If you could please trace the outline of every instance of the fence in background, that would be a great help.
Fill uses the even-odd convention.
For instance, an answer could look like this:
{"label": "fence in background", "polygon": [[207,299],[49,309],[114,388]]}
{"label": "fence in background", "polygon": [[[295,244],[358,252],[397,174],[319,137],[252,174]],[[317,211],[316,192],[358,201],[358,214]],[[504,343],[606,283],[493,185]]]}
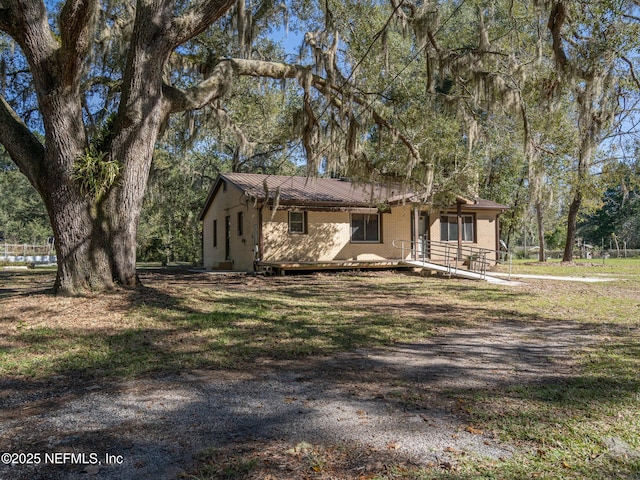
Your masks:
{"label": "fence in background", "polygon": [[[577,247],[574,251],[574,258],[591,259],[624,258],[636,258],[640,257],[640,249],[628,249],[624,248],[607,250],[596,249],[592,250],[582,250]],[[515,246],[512,251],[515,258],[536,260],[538,257],[538,252],[537,248],[527,248],[526,251],[523,247]],[[563,250],[545,250],[546,258],[551,259],[561,259],[563,256]]]}
{"label": "fence in background", "polygon": [[55,251],[52,244],[39,245],[27,244],[12,244],[4,243],[0,245],[0,261],[11,263],[56,263],[56,258]]}

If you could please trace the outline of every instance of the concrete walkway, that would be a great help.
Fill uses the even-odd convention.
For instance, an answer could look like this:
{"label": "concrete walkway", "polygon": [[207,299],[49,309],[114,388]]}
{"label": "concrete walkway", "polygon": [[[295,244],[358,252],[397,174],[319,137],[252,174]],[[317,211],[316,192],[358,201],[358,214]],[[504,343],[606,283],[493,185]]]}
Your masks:
{"label": "concrete walkway", "polygon": [[591,283],[615,281],[620,279],[613,277],[591,277],[561,276],[545,275],[492,272],[489,274],[484,274],[464,269],[449,268],[435,263],[412,260],[405,260],[401,263],[413,266],[432,270],[450,274],[462,278],[481,280],[494,284],[513,286],[521,285],[521,282],[511,280],[512,278],[523,279],[535,279]]}
{"label": "concrete walkway", "polygon": [[493,272],[490,275],[497,277],[507,278],[510,276],[511,278],[530,279],[536,279],[579,282],[590,283],[616,281],[620,278],[610,277],[587,277],[565,276],[540,275],[532,274],[523,274],[511,273],[513,274]]}

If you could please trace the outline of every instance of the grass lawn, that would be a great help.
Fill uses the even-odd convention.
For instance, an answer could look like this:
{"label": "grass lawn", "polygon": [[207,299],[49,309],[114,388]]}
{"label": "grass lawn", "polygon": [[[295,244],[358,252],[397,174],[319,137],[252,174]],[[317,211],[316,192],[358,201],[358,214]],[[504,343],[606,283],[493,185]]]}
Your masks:
{"label": "grass lawn", "polygon": [[[547,275],[572,276],[636,276],[640,275],[640,258],[630,258],[626,259],[618,258],[610,258],[606,259],[581,259],[569,264],[564,263],[557,259],[550,259],[546,263],[542,264],[530,259],[513,259],[512,273]],[[505,266],[500,266],[499,271],[505,272],[509,269]]]}
{"label": "grass lawn", "polygon": [[[145,289],[73,298],[55,297],[48,292],[55,273],[50,271],[0,272],[0,375],[3,379],[41,381],[67,376],[92,380],[104,378],[138,378],[193,369],[251,370],[256,361],[297,359],[414,342],[453,331],[463,331],[495,321],[513,321],[555,325],[570,323],[583,333],[577,347],[568,352],[574,373],[550,383],[525,383],[502,390],[472,390],[440,393],[460,399],[470,424],[494,433],[501,441],[516,446],[516,454],[508,459],[489,461],[461,457],[455,469],[393,468],[361,478],[547,478],[640,479],[640,259],[592,261],[579,265],[515,263],[515,273],[580,276],[610,276],[618,279],[607,283],[581,283],[534,280],[517,287],[503,287],[477,282],[437,279],[395,273],[314,275],[297,278],[225,277],[203,274],[142,272]],[[203,467],[193,472],[191,478],[247,478],[259,463],[254,457],[239,454],[225,472]],[[324,465],[342,459],[327,446],[322,452]]]}

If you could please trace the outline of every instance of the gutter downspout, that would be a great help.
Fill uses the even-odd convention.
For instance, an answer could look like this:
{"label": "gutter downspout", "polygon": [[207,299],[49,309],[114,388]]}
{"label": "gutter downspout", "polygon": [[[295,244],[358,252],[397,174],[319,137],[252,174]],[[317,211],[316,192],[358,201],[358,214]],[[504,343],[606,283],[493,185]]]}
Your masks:
{"label": "gutter downspout", "polygon": [[414,261],[419,259],[419,254],[418,250],[419,246],[419,204],[414,204],[413,213],[413,250]]}
{"label": "gutter downspout", "polygon": [[263,222],[262,207],[258,211],[258,248],[256,261],[263,261]]}
{"label": "gutter downspout", "polygon": [[462,217],[462,204],[458,200],[457,205],[457,211],[458,237],[457,241],[458,245],[457,259],[460,260],[462,255],[462,230],[463,226]]}

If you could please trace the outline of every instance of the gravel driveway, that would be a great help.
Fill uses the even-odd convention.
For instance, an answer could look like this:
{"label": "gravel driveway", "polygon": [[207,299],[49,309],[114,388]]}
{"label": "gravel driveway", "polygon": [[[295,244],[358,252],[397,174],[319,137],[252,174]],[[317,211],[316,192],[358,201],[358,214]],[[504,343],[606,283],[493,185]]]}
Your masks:
{"label": "gravel driveway", "polygon": [[[283,362],[267,361],[255,365],[254,371],[196,371],[181,375],[132,381],[91,384],[68,378],[55,378],[48,384],[0,383],[1,438],[2,451],[31,453],[38,465],[0,465],[0,479],[173,479],[192,467],[196,453],[212,448],[247,447],[276,443],[286,449],[308,444],[337,445],[360,454],[362,472],[376,467],[368,464],[372,458],[389,458],[420,465],[452,465],[456,453],[493,458],[509,457],[518,447],[499,443],[492,433],[471,426],[459,397],[470,389],[487,391],[568,374],[571,370],[567,352],[582,340],[580,332],[570,325],[533,324],[503,321],[491,323],[482,328],[446,333],[418,344],[405,344],[383,349],[352,352],[335,356]],[[53,456],[51,452],[68,452],[67,456]]]}

